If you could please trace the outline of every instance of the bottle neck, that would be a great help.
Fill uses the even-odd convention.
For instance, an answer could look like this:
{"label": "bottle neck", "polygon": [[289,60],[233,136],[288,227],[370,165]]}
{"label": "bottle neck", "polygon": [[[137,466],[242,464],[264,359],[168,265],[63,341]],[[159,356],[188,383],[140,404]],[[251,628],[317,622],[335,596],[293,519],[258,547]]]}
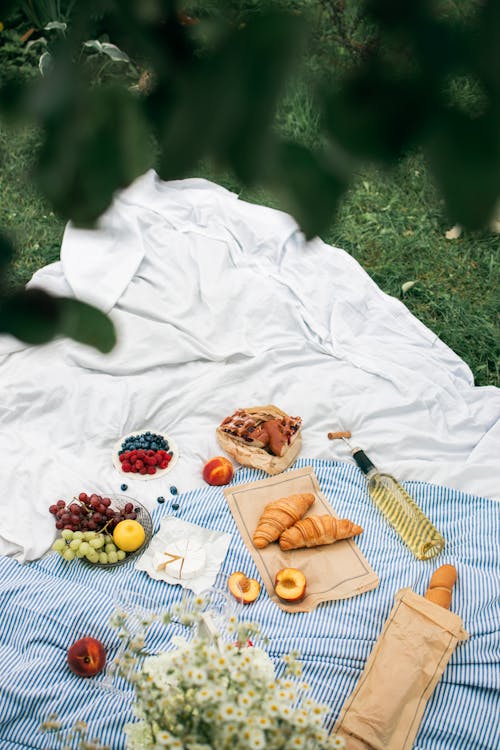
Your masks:
{"label": "bottle neck", "polygon": [[371,461],[363,450],[359,448],[354,448],[352,452],[353,457],[356,463],[361,470],[369,479],[373,474],[378,473],[378,469]]}

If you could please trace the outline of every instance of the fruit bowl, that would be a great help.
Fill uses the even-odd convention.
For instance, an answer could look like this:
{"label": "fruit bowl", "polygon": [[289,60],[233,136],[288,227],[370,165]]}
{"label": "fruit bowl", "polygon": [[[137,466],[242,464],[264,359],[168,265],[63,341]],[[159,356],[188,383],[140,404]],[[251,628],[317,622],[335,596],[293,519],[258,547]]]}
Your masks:
{"label": "fruit bowl", "polygon": [[[123,478],[138,480],[151,480],[159,478],[170,472],[176,463],[179,455],[178,449],[174,441],[167,434],[158,432],[151,433],[143,430],[129,433],[121,437],[115,444],[113,448],[112,460],[115,468]],[[139,459],[146,464],[144,473],[136,470],[123,471],[124,462],[120,461],[120,452],[124,444],[138,438],[144,437],[152,434],[156,437],[165,442],[168,446],[166,450],[171,456],[168,461],[168,464],[164,469],[157,465],[153,465],[154,473],[147,473],[148,467],[146,461],[152,457],[150,456],[145,459],[142,455]],[[150,450],[151,454],[157,450]]]}
{"label": "fruit bowl", "polygon": [[[90,566],[106,568],[117,566],[141,554],[150,542],[153,531],[153,525],[151,517],[147,509],[136,499],[123,495],[106,495],[111,501],[111,509],[118,511],[124,511],[127,504],[133,504],[133,514],[144,530],[144,542],[134,551],[125,553],[124,557],[115,561],[101,562],[88,560],[86,556],[79,555],[76,539],[75,532],[64,529],[52,547],[65,557],[63,553],[70,549],[74,551],[72,557],[66,558],[67,560],[78,559]],[[95,539],[102,533],[112,536],[113,532],[109,530],[97,530],[91,533]],[[83,536],[80,540],[79,545],[86,541],[88,546],[93,546],[84,535],[88,532],[83,532]],[[103,545],[95,551],[102,552]]]}
{"label": "fruit bowl", "polygon": [[145,506],[135,499],[125,495],[108,495],[112,501],[112,508],[118,510],[122,510],[128,502],[134,504],[134,510],[137,515],[136,519],[144,529],[145,537],[143,542],[140,547],[132,552],[127,552],[123,559],[116,562],[100,563],[92,563],[84,557],[80,558],[89,566],[96,566],[104,568],[115,567],[125,563],[129,560],[138,556],[143,553],[152,538],[153,530],[153,524],[151,516]]}

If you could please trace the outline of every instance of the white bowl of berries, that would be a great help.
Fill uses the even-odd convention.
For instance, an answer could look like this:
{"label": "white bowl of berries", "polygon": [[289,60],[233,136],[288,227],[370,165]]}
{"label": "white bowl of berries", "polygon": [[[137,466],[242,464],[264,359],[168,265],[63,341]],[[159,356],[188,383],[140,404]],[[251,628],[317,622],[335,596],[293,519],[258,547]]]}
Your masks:
{"label": "white bowl of berries", "polygon": [[[60,554],[67,562],[78,559],[88,564],[106,567],[111,567],[121,564],[142,553],[151,539],[153,531],[152,519],[146,508],[139,501],[124,495],[102,495],[95,493],[88,494],[83,492],[68,502],[62,499],[50,506],[49,510],[54,516],[56,527],[61,534],[52,545],[52,549]],[[117,546],[113,531],[123,521],[133,521],[140,533],[140,544],[132,551],[126,551]]]}
{"label": "white bowl of berries", "polygon": [[113,449],[113,464],[119,473],[132,479],[149,480],[158,478],[168,473],[173,467],[177,461],[179,453],[176,445],[172,439],[164,433],[144,431],[129,432],[118,440]]}

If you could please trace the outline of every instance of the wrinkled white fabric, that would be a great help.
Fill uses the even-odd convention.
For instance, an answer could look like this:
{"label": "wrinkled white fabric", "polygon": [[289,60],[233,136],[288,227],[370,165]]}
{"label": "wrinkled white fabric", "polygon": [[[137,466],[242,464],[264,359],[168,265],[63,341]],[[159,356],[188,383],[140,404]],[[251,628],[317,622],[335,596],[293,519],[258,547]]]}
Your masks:
{"label": "wrinkled white fabric", "polygon": [[[103,355],[89,347],[62,339],[41,347],[25,347],[9,336],[0,337],[0,454],[3,458],[0,524],[0,552],[23,560],[37,558],[50,546],[55,532],[47,507],[60,497],[67,499],[80,492],[118,493],[124,480],[130,494],[152,508],[160,494],[169,499],[169,486],[175,484],[181,492],[203,484],[201,472],[205,460],[222,452],[215,439],[215,426],[237,408],[272,402],[293,416],[303,417],[303,457],[352,460],[346,445],[327,440],[327,431],[345,428],[378,466],[404,480],[424,480],[483,496],[500,497],[500,388],[475,386],[468,366],[398,300],[383,293],[349,254],[315,239],[307,244],[292,218],[282,212],[241,201],[235,195],[208,181],[193,179],[164,183],[151,170],[118,196],[95,230],[79,230],[68,224],[63,240],[60,261],[37,271],[29,285],[45,287],[55,294],[72,295],[110,312],[120,340],[111,354]],[[120,435],[142,429],[169,433],[179,446],[180,458],[173,470],[163,478],[146,481],[120,476],[112,466],[111,449]]]}

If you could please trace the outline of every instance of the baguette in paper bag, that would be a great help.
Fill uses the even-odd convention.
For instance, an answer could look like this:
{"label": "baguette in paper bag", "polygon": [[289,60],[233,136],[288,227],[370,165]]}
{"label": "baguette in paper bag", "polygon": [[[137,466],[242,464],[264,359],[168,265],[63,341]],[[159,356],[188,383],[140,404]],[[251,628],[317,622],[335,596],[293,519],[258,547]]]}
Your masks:
{"label": "baguette in paper bag", "polygon": [[301,448],[301,432],[302,421],[300,417],[291,417],[274,405],[239,409],[231,415],[225,418],[216,430],[216,437],[221,447],[240,464],[263,470],[271,475],[278,474],[288,468],[295,460]]}

